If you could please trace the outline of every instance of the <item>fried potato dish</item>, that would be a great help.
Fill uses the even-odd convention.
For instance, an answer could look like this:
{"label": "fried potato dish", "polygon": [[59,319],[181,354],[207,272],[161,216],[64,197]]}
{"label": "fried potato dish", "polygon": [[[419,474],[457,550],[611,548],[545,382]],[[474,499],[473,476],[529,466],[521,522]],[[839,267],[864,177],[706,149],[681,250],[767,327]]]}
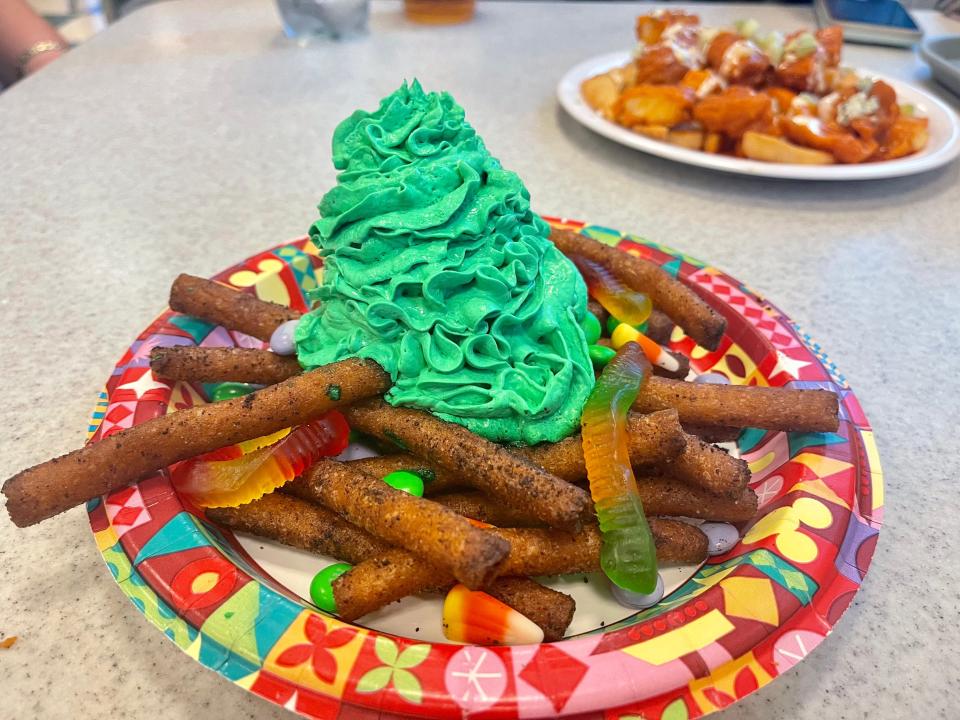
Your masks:
{"label": "fried potato dish", "polygon": [[841,27],[833,26],[814,31],[799,30],[785,36],[777,31],[761,33],[755,21],[738,22],[735,28],[702,27],[698,16],[681,11],[660,11],[638,17],[636,27],[638,45],[631,62],[584,81],[580,89],[586,102],[605,118],[646,136],[691,149],[777,163],[806,164],[859,163],[897,159],[924,149],[928,139],[927,119],[916,115],[913,106],[900,104],[893,87],[840,66],[843,37]]}

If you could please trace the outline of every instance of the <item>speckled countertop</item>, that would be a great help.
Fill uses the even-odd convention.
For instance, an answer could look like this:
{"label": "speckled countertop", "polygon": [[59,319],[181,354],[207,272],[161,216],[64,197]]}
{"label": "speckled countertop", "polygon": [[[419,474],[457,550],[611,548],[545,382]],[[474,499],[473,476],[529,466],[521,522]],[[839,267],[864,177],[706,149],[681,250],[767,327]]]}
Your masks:
{"label": "speckled countertop", "polygon": [[[6,392],[0,413],[7,435],[0,449],[0,477],[82,444],[89,409],[117,357],[164,305],[170,281],[180,271],[208,275],[264,247],[302,233],[315,216],[314,205],[335,178],[329,155],[331,130],[349,109],[369,106],[406,76],[453,91],[496,155],[525,179],[539,210],[639,232],[712,262],[765,294],[819,339],[856,389],[876,431],[887,482],[885,524],[869,576],[846,616],[807,661],[725,713],[724,718],[955,718],[960,664],[957,636],[960,572],[950,548],[956,545],[958,445],[955,412],[960,362],[951,350],[960,340],[960,163],[917,177],[868,183],[820,184],[741,178],[688,168],[619,147],[578,126],[558,108],[553,87],[564,70],[577,61],[628,44],[637,5],[484,3],[476,21],[458,28],[430,29],[408,25],[395,4],[376,5],[370,35],[358,41],[300,49],[282,40],[272,3],[262,0],[162,3],[137,12],[38,75],[0,95],[0,368]],[[147,623],[109,579],[81,509],[22,532],[0,517],[0,633],[20,637],[14,648],[0,651],[0,718],[286,718],[286,714],[201,668]],[[850,46],[847,61],[930,86],[956,106],[911,52]],[[807,8],[710,6],[700,10],[708,22],[752,15],[769,27],[788,28],[811,21]],[[960,33],[960,25],[923,14],[924,24]]]}

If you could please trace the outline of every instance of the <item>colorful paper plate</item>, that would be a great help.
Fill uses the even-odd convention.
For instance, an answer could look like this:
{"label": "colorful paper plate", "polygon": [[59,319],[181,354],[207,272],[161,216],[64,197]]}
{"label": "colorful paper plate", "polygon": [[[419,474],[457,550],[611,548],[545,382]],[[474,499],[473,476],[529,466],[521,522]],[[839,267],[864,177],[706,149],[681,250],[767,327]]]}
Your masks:
{"label": "colorful paper plate", "polygon": [[897,177],[929,171],[953,161],[960,153],[960,118],[948,105],[926,90],[894,78],[865,69],[858,70],[861,74],[886,82],[894,88],[901,103],[913,104],[929,121],[929,139],[925,148],[918,153],[891,161],[855,164],[811,165],[771,163],[688,149],[641,135],[604,118],[587,104],[580,91],[582,81],[629,62],[631,52],[622,51],[591,58],[571,68],[558,83],[557,94],[560,103],[575,120],[595,132],[623,145],[684,164],[744,175],[802,180],[858,180]]}
{"label": "colorful paper plate", "polygon": [[[208,523],[179,501],[164,472],[88,504],[95,540],[116,583],[152,624],[201,664],[267,700],[315,718],[421,716],[457,718],[476,713],[501,718],[571,715],[677,720],[700,717],[744,697],[795,665],[823,640],[853,598],[870,563],[882,519],[883,487],[873,434],[850,388],[819,346],[771,304],[720,271],[657,244],[597,226],[553,220],[655,261],[686,282],[728,319],[728,333],[718,350],[709,353],[678,332],[670,344],[690,356],[695,372],[723,372],[733,383],[831,389],[840,395],[841,421],[838,433],[814,434],[744,430],[737,444],[750,466],[762,509],[740,543],[726,555],[714,557],[656,607],[556,644],[487,648],[429,642],[350,625],[319,612],[261,568],[257,549]],[[154,380],[148,366],[149,349],[160,345],[262,346],[258,340],[167,311],[143,332],[116,366],[92,416],[90,438],[95,440],[161,414],[205,402],[207,387]],[[215,277],[260,297],[304,309],[304,291],[316,285],[320,262],[307,240],[298,240],[252,257]],[[267,565],[270,549],[266,544],[261,559]]]}

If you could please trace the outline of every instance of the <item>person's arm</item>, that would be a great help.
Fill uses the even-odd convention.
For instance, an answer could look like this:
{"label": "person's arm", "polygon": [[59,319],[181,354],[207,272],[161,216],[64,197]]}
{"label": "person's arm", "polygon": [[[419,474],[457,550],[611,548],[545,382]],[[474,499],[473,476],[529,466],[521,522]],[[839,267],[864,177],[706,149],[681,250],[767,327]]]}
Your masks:
{"label": "person's arm", "polygon": [[[67,49],[68,45],[61,35],[32,9],[25,0],[0,0],[0,82],[8,84],[17,80],[21,73],[25,75],[35,72],[57,58]],[[21,61],[32,53],[25,63]]]}

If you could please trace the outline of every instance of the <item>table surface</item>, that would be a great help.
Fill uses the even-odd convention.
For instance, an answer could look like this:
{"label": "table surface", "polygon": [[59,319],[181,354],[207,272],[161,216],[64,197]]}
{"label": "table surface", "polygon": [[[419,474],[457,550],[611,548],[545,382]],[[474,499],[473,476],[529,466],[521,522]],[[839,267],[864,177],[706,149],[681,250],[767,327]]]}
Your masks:
{"label": "table surface", "polygon": [[[957,701],[944,690],[960,681],[956,627],[960,572],[948,549],[956,535],[957,433],[946,409],[955,405],[960,356],[945,354],[934,372],[933,356],[958,342],[960,255],[957,204],[960,162],[922,176],[886,181],[823,184],[743,178],[694,169],[622,148],[578,126],[557,106],[554,84],[572,63],[629,44],[637,4],[483,4],[474,23],[436,30],[408,24],[395,4],[375,5],[367,38],[300,49],[282,38],[272,3],[262,0],[161,3],[137,12],[0,97],[0,365],[8,392],[0,417],[9,434],[0,452],[0,478],[81,445],[92,403],[118,356],[164,305],[171,279],[182,270],[206,276],[265,247],[302,234],[315,217],[315,204],[335,179],[329,152],[332,129],[353,108],[370,108],[405,77],[453,92],[496,156],[525,179],[538,209],[641,233],[714,263],[768,296],[823,344],[857,391],[876,431],[887,482],[884,528],[868,579],[831,637],[790,673],[725,712],[724,718],[946,718]],[[20,637],[13,649],[0,651],[0,718],[281,718],[289,715],[206,671],[152,628],[112,583],[92,539],[83,509],[23,531],[0,518],[0,632]],[[846,62],[917,82],[955,103],[911,51],[848,46]],[[790,28],[812,22],[808,7],[712,6],[697,8],[709,23],[753,15],[766,27]],[[960,24],[919,12],[928,30],[960,32]]]}

